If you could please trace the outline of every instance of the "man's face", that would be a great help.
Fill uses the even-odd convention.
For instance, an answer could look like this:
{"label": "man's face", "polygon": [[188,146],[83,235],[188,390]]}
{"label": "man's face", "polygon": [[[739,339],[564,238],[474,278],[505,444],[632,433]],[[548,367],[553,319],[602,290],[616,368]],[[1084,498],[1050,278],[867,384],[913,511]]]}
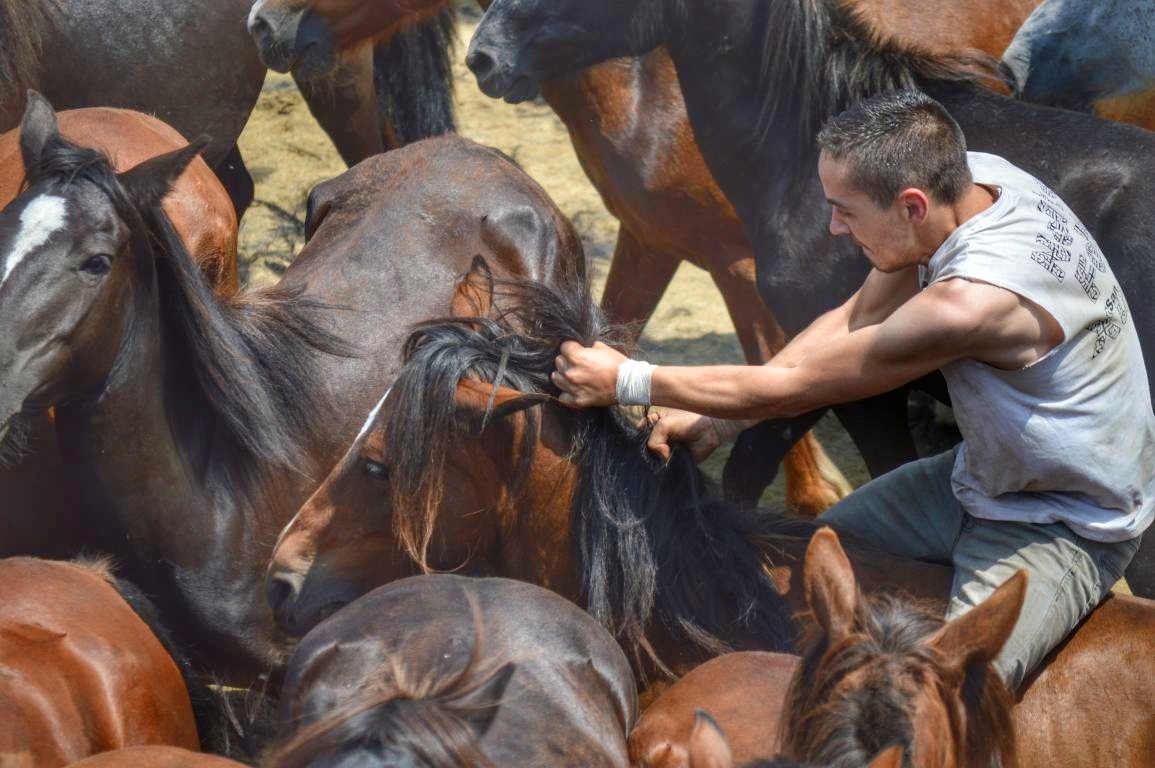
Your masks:
{"label": "man's face", "polygon": [[882,208],[868,195],[854,186],[847,164],[820,153],[818,171],[825,195],[831,206],[830,232],[836,236],[847,236],[860,247],[872,266],[882,272],[894,272],[920,262],[911,223],[905,215],[903,203],[897,199],[888,207]]}

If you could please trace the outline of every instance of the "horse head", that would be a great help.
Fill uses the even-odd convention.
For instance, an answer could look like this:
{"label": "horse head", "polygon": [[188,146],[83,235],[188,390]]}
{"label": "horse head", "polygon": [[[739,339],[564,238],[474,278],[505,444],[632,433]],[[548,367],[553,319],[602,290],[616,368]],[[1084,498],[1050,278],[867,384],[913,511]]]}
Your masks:
{"label": "horse head", "polygon": [[123,308],[136,300],[136,287],[152,275],[151,247],[141,217],[157,208],[173,183],[203,146],[203,141],[147,161],[123,173],[115,174],[106,158],[97,151],[77,147],[61,137],[53,109],[41,95],[31,92],[21,126],[21,150],[28,178],[25,190],[0,214],[0,313],[4,329],[0,340],[0,443],[20,423],[20,414],[69,401],[98,396],[114,370],[123,339],[130,331],[131,314]]}
{"label": "horse head", "polygon": [[[569,573],[568,500],[572,498],[575,470],[568,456],[570,441],[560,420],[538,414],[547,398],[524,383],[528,391],[491,384],[466,375],[469,345],[461,347],[465,357],[451,350],[465,335],[431,338],[434,326],[416,332],[425,341],[407,344],[409,363],[372,411],[350,449],[282,532],[270,563],[267,580],[268,599],[282,628],[300,635],[335,610],[378,585],[420,572],[460,570],[521,576],[576,595]],[[452,307],[455,315],[480,318],[489,313],[492,300],[487,279],[476,267],[458,285]],[[437,376],[440,365],[452,366],[454,374]],[[415,348],[421,343],[438,345],[421,353]],[[521,572],[510,574],[510,563],[520,564]]]}
{"label": "horse head", "polygon": [[263,62],[273,71],[290,72],[302,80],[313,80],[327,76],[337,68],[341,55],[347,50],[384,41],[401,29],[418,24],[440,13],[447,6],[447,0],[256,0],[250,12],[247,24]]}
{"label": "horse head", "polygon": [[1014,737],[1010,712],[1013,700],[990,663],[996,657],[1016,623],[1026,588],[1026,573],[1017,573],[975,609],[947,623],[928,611],[892,596],[864,597],[859,590],[849,561],[833,531],[825,528],[814,535],[807,552],[804,577],[805,592],[814,620],[809,646],[789,691],[782,731],[787,752],[798,759],[823,765],[856,760],[864,763],[882,748],[897,744],[905,748],[914,764],[928,768],[951,766],[1011,766],[1015,764]]}
{"label": "horse head", "polygon": [[476,76],[479,87],[488,96],[516,103],[532,99],[539,93],[541,82],[573,74],[586,67],[612,58],[642,54],[660,45],[666,3],[661,0],[495,0],[489,6],[470,43],[466,63]]}

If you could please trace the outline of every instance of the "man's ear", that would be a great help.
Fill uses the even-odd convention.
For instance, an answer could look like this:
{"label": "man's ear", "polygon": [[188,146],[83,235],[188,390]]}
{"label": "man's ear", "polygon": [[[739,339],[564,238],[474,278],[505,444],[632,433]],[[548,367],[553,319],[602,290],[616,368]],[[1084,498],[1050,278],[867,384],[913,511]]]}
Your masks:
{"label": "man's ear", "polygon": [[929,212],[930,203],[928,195],[922,190],[911,186],[899,193],[899,200],[904,215],[908,223],[919,225],[925,221]]}

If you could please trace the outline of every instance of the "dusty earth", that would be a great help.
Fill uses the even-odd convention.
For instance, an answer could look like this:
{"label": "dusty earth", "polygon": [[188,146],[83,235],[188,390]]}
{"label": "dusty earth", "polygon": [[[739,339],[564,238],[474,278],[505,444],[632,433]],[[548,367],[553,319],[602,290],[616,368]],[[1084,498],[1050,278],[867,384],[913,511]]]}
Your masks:
{"label": "dusty earth", "polygon": [[[240,141],[243,156],[256,182],[256,202],[241,224],[242,279],[253,285],[272,284],[303,243],[303,225],[307,196],[312,186],[346,170],[329,141],[312,118],[289,77],[269,73],[261,99]],[[574,223],[583,240],[595,290],[600,293],[616,238],[617,225],[579,166],[563,125],[543,102],[511,105],[483,96],[463,63],[464,50],[479,17],[473,7],[462,5],[455,68],[457,116],[461,134],[481,143],[497,147],[515,159],[550,195]],[[728,316],[715,287],[704,271],[684,264],[648,326],[642,344],[650,361],[667,364],[741,362],[742,356]],[[819,438],[853,485],[866,481],[867,473],[851,443],[836,422],[829,418],[819,426]],[[770,503],[781,500],[780,479],[765,498]],[[721,456],[708,462],[707,471],[716,476],[721,468]]]}

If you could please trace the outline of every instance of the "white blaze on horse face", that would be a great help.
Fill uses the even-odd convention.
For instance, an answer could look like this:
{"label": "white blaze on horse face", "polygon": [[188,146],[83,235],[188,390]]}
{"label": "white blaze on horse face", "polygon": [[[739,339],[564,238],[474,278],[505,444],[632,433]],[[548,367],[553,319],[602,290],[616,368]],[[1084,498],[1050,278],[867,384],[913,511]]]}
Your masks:
{"label": "white blaze on horse face", "polygon": [[370,412],[366,421],[362,427],[354,441],[354,445],[360,442],[369,431],[376,419],[385,401],[391,392],[391,388],[389,388],[375,406]]}
{"label": "white blaze on horse face", "polygon": [[29,203],[21,213],[20,218],[21,227],[14,241],[12,250],[8,255],[0,281],[0,287],[6,281],[12,272],[27,255],[48,241],[52,235],[63,228],[66,220],[66,203],[64,198],[51,195],[42,195]]}

